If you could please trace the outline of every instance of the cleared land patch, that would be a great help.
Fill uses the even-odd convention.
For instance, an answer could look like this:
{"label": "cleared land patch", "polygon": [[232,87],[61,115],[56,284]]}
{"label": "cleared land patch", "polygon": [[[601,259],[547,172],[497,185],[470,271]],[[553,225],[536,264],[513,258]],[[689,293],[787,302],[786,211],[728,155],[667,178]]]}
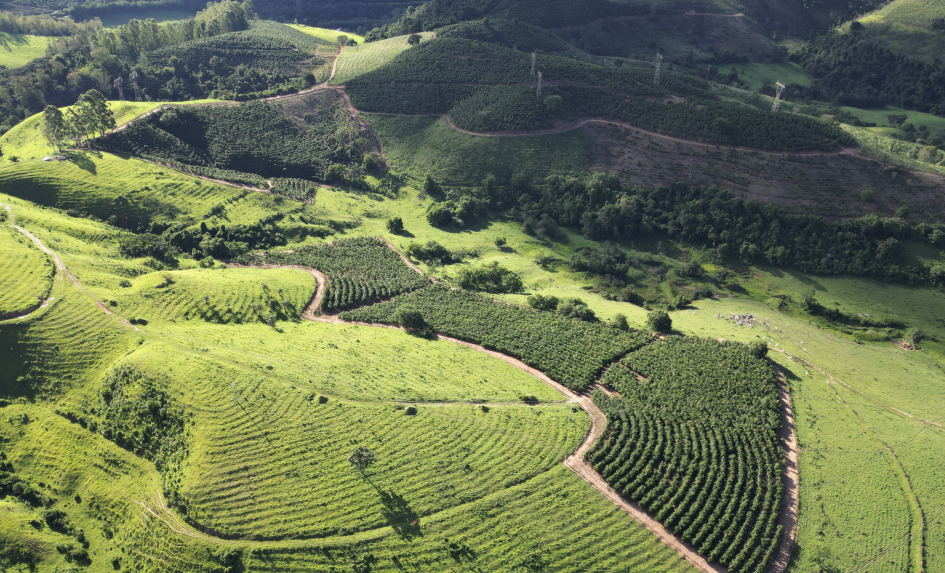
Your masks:
{"label": "cleared land patch", "polygon": [[45,36],[18,34],[0,32],[0,64],[8,68],[16,68],[44,55],[49,38]]}
{"label": "cleared land patch", "polygon": [[[907,206],[918,221],[940,221],[945,214],[945,178],[932,174],[909,171],[853,154],[824,154],[792,155],[729,149],[676,140],[621,126],[589,124],[585,128],[591,140],[591,168],[616,174],[634,185],[654,187],[680,180],[699,185],[715,185],[729,189],[741,197],[779,205],[787,212],[840,218],[857,217],[872,213],[892,217],[899,207]],[[866,189],[873,191],[871,200],[863,200],[860,192]]]}
{"label": "cleared land patch", "polygon": [[[335,74],[331,81],[332,84],[341,85],[350,80],[385,65],[402,52],[410,48],[406,36],[400,36],[394,38],[351,46],[345,48],[338,60]],[[432,40],[433,34],[429,32],[424,32],[420,34],[422,42]]]}

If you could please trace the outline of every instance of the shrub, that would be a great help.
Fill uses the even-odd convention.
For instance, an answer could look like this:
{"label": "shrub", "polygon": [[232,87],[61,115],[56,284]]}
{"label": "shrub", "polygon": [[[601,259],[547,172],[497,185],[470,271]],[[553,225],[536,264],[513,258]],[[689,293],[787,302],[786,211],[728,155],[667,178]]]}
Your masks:
{"label": "shrub", "polygon": [[121,279],[119,282],[119,286],[123,288],[127,288],[132,286],[132,283],[127,279]]}
{"label": "shrub", "polygon": [[668,313],[664,310],[656,310],[649,313],[646,320],[647,327],[654,331],[664,333],[672,331],[672,322]]}
{"label": "shrub", "polygon": [[584,301],[578,298],[573,298],[563,302],[558,305],[557,312],[565,317],[581,320],[587,322],[596,322],[597,320],[595,313],[587,305]]}
{"label": "shrub", "polygon": [[557,310],[559,303],[559,299],[552,295],[545,296],[538,294],[527,297],[527,304],[536,310],[549,311],[553,311]]}
{"label": "shrub", "polygon": [[399,307],[394,317],[398,324],[406,329],[419,330],[426,327],[426,323],[420,311],[411,305],[406,305]]}
{"label": "shrub", "polygon": [[418,410],[416,406],[408,406],[405,411],[405,415],[409,415],[411,416],[416,415]]}
{"label": "shrub", "polygon": [[874,199],[874,192],[870,189],[863,189],[860,193],[861,200],[865,202],[872,202]]}
{"label": "shrub", "polygon": [[896,218],[903,219],[910,217],[911,212],[909,208],[905,206],[901,206],[903,207],[898,208],[895,214]]}
{"label": "shrub", "polygon": [[494,242],[497,247],[500,248],[504,247],[506,244],[506,239],[503,237],[497,237]]}
{"label": "shrub", "polygon": [[386,226],[389,232],[396,234],[402,234],[404,231],[404,225],[401,217],[393,217],[387,221]]}
{"label": "shrub", "polygon": [[479,268],[462,269],[459,274],[458,281],[459,287],[468,290],[476,290],[494,293],[514,293],[523,291],[523,282],[517,274],[501,266],[496,261]]}
{"label": "shrub", "polygon": [[621,314],[616,314],[612,319],[610,323],[614,328],[625,331],[629,331],[630,329],[629,324],[625,315]]}
{"label": "shrub", "polygon": [[749,351],[751,355],[757,358],[761,359],[767,357],[768,347],[766,343],[762,341],[756,341],[749,344]]}

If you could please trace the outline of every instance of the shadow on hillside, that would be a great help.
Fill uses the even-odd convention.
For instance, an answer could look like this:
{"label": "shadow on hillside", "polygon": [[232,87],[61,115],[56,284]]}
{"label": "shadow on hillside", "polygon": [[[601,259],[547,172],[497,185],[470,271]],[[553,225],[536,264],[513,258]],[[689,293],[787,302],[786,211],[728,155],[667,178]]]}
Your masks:
{"label": "shadow on hillside", "polygon": [[29,40],[25,35],[17,33],[12,33],[0,32],[0,49],[12,52],[17,47],[27,45],[29,44]]}
{"label": "shadow on hillside", "polygon": [[[86,171],[93,175],[97,175],[97,170],[93,161],[88,156],[90,152],[75,151],[69,154],[69,161],[76,165],[81,169]],[[100,153],[95,156],[101,157]]]}
{"label": "shadow on hillside", "polygon": [[395,532],[404,540],[409,540],[422,535],[419,524],[419,517],[403,497],[392,490],[386,492],[375,486],[380,496],[380,500],[383,506],[381,511],[384,518]]}

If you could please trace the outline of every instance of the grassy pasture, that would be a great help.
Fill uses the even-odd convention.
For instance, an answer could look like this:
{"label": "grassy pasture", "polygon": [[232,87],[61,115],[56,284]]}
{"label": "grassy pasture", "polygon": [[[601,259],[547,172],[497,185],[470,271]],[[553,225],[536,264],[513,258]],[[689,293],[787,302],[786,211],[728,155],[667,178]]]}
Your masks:
{"label": "grassy pasture", "polygon": [[551,135],[523,137],[486,137],[464,134],[450,127],[445,118],[433,116],[415,116],[409,117],[362,113],[361,116],[381,138],[388,161],[397,169],[420,178],[426,173],[449,185],[465,186],[478,185],[490,172],[506,182],[514,173],[522,172],[536,179],[553,174],[570,175],[583,175],[588,173],[587,159],[588,143],[586,135],[578,129]]}
{"label": "grassy pasture", "polygon": [[[743,64],[727,64],[718,66],[720,75],[727,75],[734,69],[738,70],[740,79],[754,90],[757,91],[766,81],[772,85],[779,81],[785,85],[795,83],[805,86],[811,86],[812,80],[801,66],[792,62],[774,63],[750,62]],[[789,98],[790,94],[786,93],[784,97]]]}
{"label": "grassy pasture", "polygon": [[282,198],[202,181],[149,162],[95,151],[70,151],[66,161],[30,161],[0,166],[0,191],[36,203],[66,210],[72,209],[106,219],[112,216],[125,221],[158,220],[191,223],[210,216],[211,208],[222,203],[226,208],[212,217],[213,221],[229,225],[253,222],[273,212],[294,209],[299,204]]}
{"label": "grassy pasture", "polygon": [[14,68],[22,66],[34,59],[44,56],[49,40],[46,36],[29,35],[0,32],[0,65],[10,68]]}
{"label": "grassy pasture", "polygon": [[861,145],[861,153],[869,157],[897,166],[938,175],[945,175],[945,155],[937,148],[899,140],[886,135],[887,128],[860,128],[843,124],[842,128],[854,136]]}
{"label": "grassy pasture", "polygon": [[[47,296],[52,286],[52,281],[55,274],[54,264],[51,259],[23,235],[6,224],[0,223],[0,315],[26,309],[38,303],[40,297]],[[0,208],[0,219],[6,214],[5,209]]]}
{"label": "grassy pasture", "polygon": [[894,106],[886,106],[882,108],[870,109],[864,109],[848,107],[842,107],[843,110],[857,117],[862,121],[876,123],[879,127],[889,126],[888,116],[893,114],[900,115],[905,115],[908,117],[907,122],[911,123],[917,127],[924,125],[928,127],[932,134],[945,134],[945,118],[922,112],[905,110]]}
{"label": "grassy pasture", "polygon": [[[45,140],[40,132],[42,117],[40,112],[22,121],[0,137],[0,144],[3,150],[3,157],[0,157],[0,169],[14,163],[10,157],[17,157],[19,162],[37,160],[56,152]],[[115,115],[116,124],[121,125],[140,115],[166,104],[162,102],[146,102],[110,101],[109,106]],[[197,100],[190,102],[176,102],[172,105],[189,105],[214,102],[216,100]],[[59,109],[64,113],[72,106],[68,106]]]}
{"label": "grassy pasture", "polygon": [[[858,20],[879,43],[890,50],[931,64],[940,56],[945,46],[945,38],[940,31],[931,29],[933,19],[945,17],[945,5],[935,0],[894,0],[881,8],[864,16]],[[849,24],[844,24],[840,29],[849,34]]]}
{"label": "grassy pasture", "polygon": [[364,44],[364,37],[354,33],[346,32],[341,31],[296,24],[286,24],[287,26],[329,42],[337,42],[337,37],[344,35],[360,44]]}
{"label": "grassy pasture", "polygon": [[[369,43],[360,43],[356,46],[346,47],[339,58],[335,75],[330,83],[340,85],[353,78],[376,69],[393,60],[396,56],[410,47],[407,41],[407,35]],[[430,41],[433,37],[433,33],[423,31],[420,35],[422,41]]]}

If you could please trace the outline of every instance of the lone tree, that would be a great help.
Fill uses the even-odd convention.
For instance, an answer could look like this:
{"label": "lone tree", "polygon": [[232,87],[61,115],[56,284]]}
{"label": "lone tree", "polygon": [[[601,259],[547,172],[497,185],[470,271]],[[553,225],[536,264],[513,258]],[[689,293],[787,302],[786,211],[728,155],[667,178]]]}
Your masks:
{"label": "lone tree", "polygon": [[421,36],[418,34],[412,34],[407,38],[408,43],[410,46],[414,46],[418,45],[421,41]]}
{"label": "lone tree", "polygon": [[404,231],[404,225],[401,217],[394,217],[389,219],[386,224],[388,231],[394,234],[402,234]]}
{"label": "lone tree", "polygon": [[646,324],[651,330],[664,333],[672,331],[672,322],[668,313],[664,310],[654,310],[648,314]]}
{"label": "lone tree", "polygon": [[353,451],[348,459],[349,463],[359,471],[364,476],[366,469],[376,461],[376,454],[372,451],[364,447],[358,446]]}
{"label": "lone tree", "polygon": [[55,148],[57,152],[61,150],[62,140],[66,137],[67,131],[67,127],[65,118],[60,110],[56,106],[48,105],[43,112],[41,131],[44,137],[51,146]]}

